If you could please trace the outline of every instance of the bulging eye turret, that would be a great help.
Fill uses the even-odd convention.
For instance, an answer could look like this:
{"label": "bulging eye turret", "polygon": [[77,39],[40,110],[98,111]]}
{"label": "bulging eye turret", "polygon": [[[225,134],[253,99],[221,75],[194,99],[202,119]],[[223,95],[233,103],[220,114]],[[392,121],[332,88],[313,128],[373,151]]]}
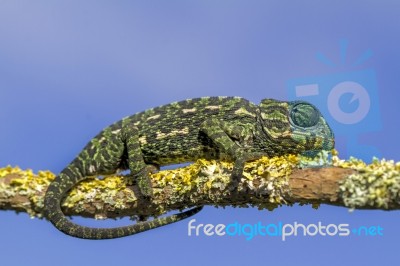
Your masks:
{"label": "bulging eye turret", "polygon": [[293,124],[298,127],[307,128],[315,126],[318,122],[320,118],[320,114],[318,110],[312,105],[305,102],[301,102],[294,104],[290,111],[290,118]]}

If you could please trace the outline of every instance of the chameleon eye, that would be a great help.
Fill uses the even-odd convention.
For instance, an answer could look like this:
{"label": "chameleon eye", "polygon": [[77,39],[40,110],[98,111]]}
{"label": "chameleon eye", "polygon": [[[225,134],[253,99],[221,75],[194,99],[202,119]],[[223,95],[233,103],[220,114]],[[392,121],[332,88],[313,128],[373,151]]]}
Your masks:
{"label": "chameleon eye", "polygon": [[295,126],[306,128],[314,126],[318,123],[320,117],[320,113],[319,112],[313,105],[306,103],[301,102],[303,103],[298,103],[293,106],[290,113],[290,117]]}

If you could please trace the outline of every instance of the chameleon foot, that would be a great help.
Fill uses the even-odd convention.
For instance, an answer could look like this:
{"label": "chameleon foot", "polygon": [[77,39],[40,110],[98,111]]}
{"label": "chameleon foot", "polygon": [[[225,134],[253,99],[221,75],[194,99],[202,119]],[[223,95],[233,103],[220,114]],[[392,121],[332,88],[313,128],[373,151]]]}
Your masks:
{"label": "chameleon foot", "polygon": [[247,153],[243,154],[238,158],[235,161],[231,176],[231,186],[233,191],[237,191],[239,183],[240,183],[241,179],[243,176],[244,167],[246,162],[248,162],[256,160],[262,157],[262,156],[266,156],[266,154],[261,152],[255,152],[251,153]]}
{"label": "chameleon foot", "polygon": [[156,172],[156,167],[152,165],[149,165],[141,171],[136,175],[134,177],[137,182],[140,192],[145,198],[151,198],[153,194],[151,178],[150,180],[150,174]]}

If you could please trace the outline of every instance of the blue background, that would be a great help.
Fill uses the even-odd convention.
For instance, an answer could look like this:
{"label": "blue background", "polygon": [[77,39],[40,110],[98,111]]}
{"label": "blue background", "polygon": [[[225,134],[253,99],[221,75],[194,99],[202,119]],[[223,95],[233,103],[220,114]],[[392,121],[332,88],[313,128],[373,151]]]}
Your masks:
{"label": "blue background", "polygon": [[[225,95],[241,96],[258,103],[263,98],[289,99],[287,82],[293,79],[368,69],[375,70],[379,100],[380,130],[357,132],[359,143],[375,147],[383,157],[400,161],[399,144],[399,106],[400,30],[398,23],[400,4],[396,1],[103,1],[2,1],[0,8],[0,166],[14,165],[35,170],[48,169],[55,172],[61,171],[90,139],[104,127],[127,115],[173,101],[200,96]],[[87,241],[68,237],[60,233],[45,220],[29,219],[28,215],[11,212],[0,212],[0,249],[2,265],[161,265],[251,264],[280,265],[298,264],[315,265],[374,265],[398,261],[399,211],[356,211],[352,213],[342,207],[322,206],[316,211],[309,206],[281,207],[273,212],[250,209],[219,209],[208,207],[195,217],[198,223],[279,223],[348,223],[352,226],[380,226],[384,228],[384,237],[355,236],[343,237],[296,237],[283,242],[279,238],[257,237],[247,242],[244,237],[188,237],[186,221],[134,236],[108,241]],[[345,38],[348,42],[347,59],[352,63],[368,48],[374,55],[363,64],[354,68],[346,64],[333,68],[316,59],[316,53],[322,53],[333,61],[340,61],[339,42]],[[127,223],[127,220],[100,222],[76,217],[75,220],[90,225]],[[347,157],[345,138],[338,135],[338,150]]]}

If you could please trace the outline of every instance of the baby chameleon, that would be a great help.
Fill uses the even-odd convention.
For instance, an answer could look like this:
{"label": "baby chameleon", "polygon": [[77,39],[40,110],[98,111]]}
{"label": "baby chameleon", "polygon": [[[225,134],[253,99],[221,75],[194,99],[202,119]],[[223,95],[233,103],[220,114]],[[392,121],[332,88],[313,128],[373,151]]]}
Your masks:
{"label": "baby chameleon", "polygon": [[154,167],[194,161],[200,158],[229,160],[234,163],[231,181],[234,187],[240,182],[245,162],[265,156],[276,156],[286,154],[312,154],[322,150],[331,150],[334,146],[334,136],[329,126],[317,108],[307,102],[299,101],[287,102],[264,98],[258,106],[241,97],[203,97],[176,102],[144,111],[122,119],[106,128],[90,141],[77,157],[63,170],[50,185],[45,196],[45,216],[62,232],[75,237],[91,239],[104,239],[121,237],[137,233],[182,220],[200,211],[202,207],[198,207],[173,215],[118,228],[91,228],[75,224],[64,215],[61,209],[61,201],[67,192],[79,182],[90,176],[112,174],[120,170],[130,170],[130,175],[135,179],[141,193],[145,197],[151,198],[152,192],[149,174]]}

